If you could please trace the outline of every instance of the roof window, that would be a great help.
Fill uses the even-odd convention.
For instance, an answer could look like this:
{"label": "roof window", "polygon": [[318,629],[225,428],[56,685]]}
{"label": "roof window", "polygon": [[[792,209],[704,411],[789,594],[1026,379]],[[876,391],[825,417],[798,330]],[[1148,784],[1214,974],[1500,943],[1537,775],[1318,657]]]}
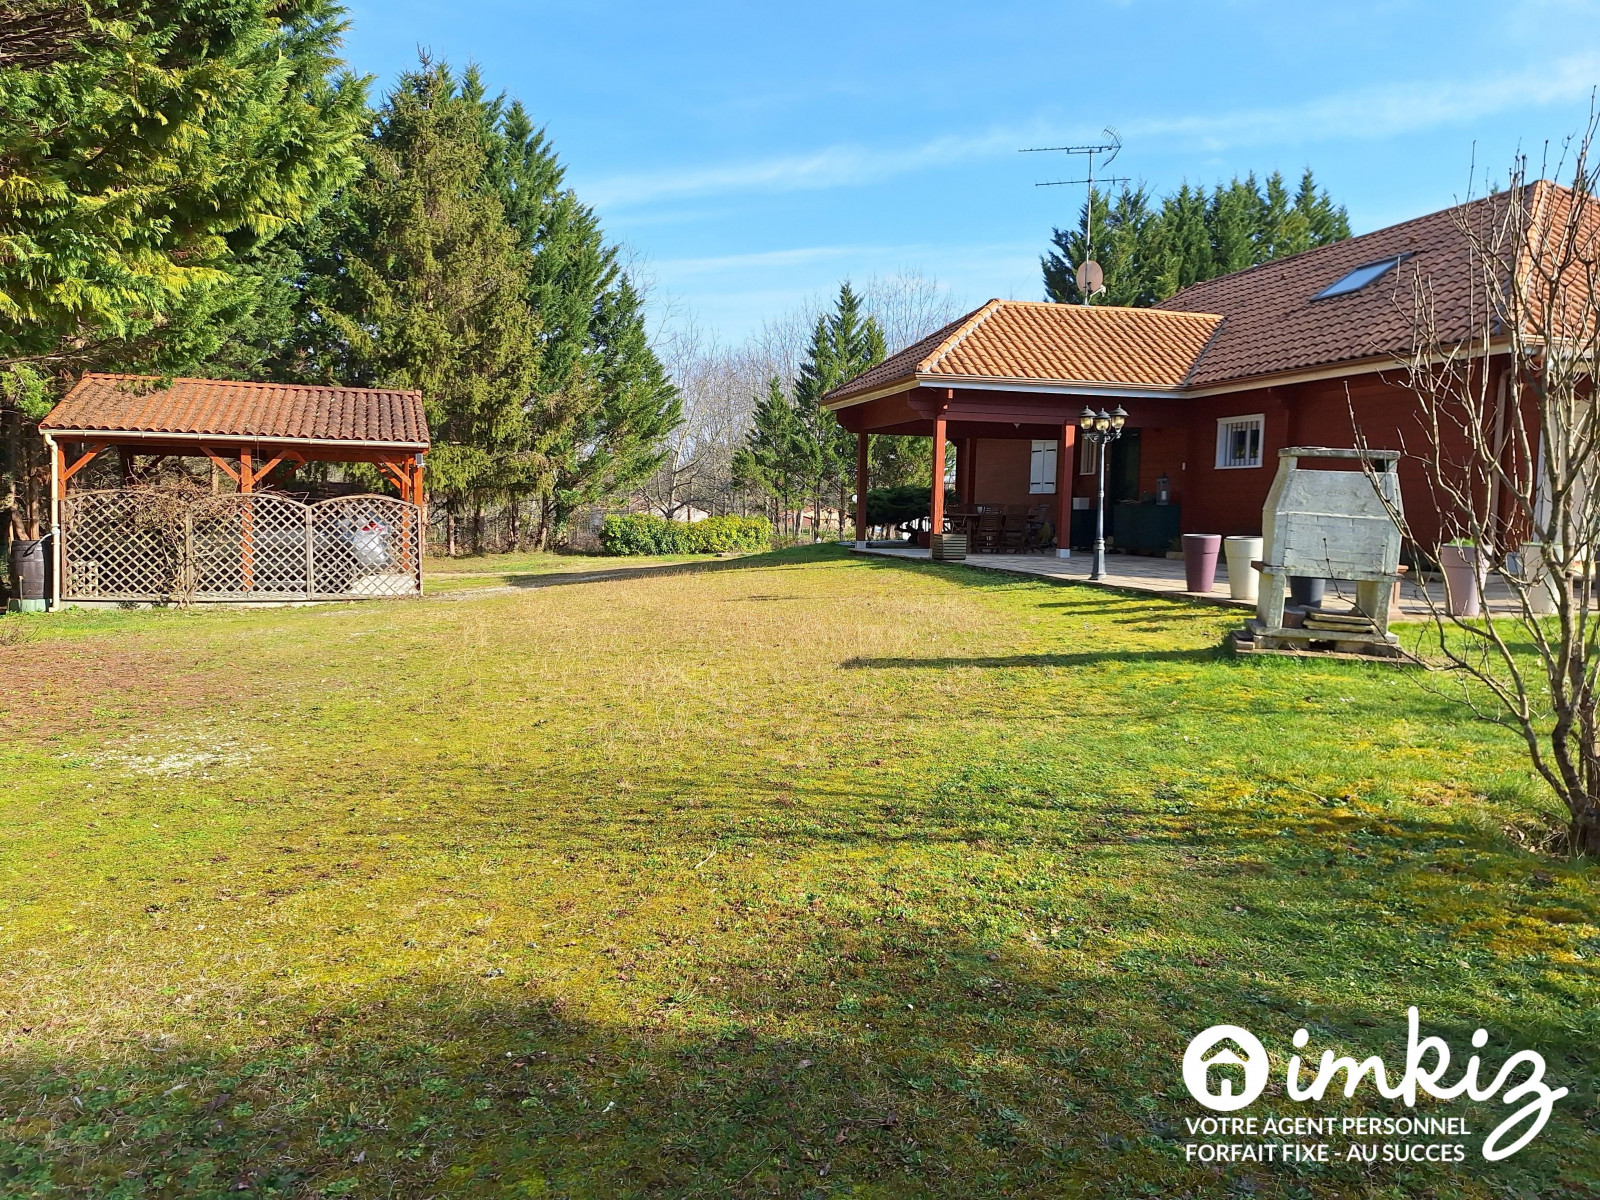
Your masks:
{"label": "roof window", "polygon": [[1402,254],[1382,259],[1356,268],[1314,296],[1314,300],[1325,299],[1358,291],[1387,274],[1406,259],[1410,257],[1412,252],[1407,252]]}

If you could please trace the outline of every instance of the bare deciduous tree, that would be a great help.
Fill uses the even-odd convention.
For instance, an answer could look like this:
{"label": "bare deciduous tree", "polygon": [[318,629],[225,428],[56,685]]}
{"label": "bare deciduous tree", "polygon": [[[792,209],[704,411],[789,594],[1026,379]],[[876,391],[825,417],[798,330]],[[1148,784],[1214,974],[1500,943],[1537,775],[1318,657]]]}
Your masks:
{"label": "bare deciduous tree", "polygon": [[1480,716],[1517,731],[1533,766],[1567,808],[1566,843],[1573,854],[1600,855],[1600,626],[1595,609],[1596,554],[1600,552],[1600,424],[1593,390],[1600,371],[1600,171],[1590,157],[1596,123],[1592,118],[1585,133],[1569,142],[1553,174],[1572,179],[1568,188],[1528,178],[1523,160],[1512,171],[1508,189],[1457,209],[1457,226],[1472,268],[1468,292],[1444,295],[1432,280],[1418,277],[1414,283],[1415,333],[1406,371],[1418,401],[1428,444],[1420,459],[1440,518],[1438,536],[1419,546],[1401,517],[1408,539],[1436,562],[1459,546],[1475,561],[1480,581],[1495,580],[1511,599],[1509,605],[1478,617],[1461,616],[1431,588],[1424,588],[1438,654],[1460,685],[1459,695]]}

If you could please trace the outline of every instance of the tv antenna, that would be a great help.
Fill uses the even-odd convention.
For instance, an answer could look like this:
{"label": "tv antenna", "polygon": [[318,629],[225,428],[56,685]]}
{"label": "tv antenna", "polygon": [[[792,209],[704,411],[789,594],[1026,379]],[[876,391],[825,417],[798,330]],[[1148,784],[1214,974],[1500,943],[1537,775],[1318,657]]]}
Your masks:
{"label": "tv antenna", "polygon": [[[1093,258],[1093,190],[1095,182],[1095,157],[1103,154],[1102,167],[1109,166],[1123,147],[1120,137],[1113,127],[1106,127],[1103,132],[1108,141],[1101,144],[1029,148],[1018,151],[1024,153],[1055,152],[1086,156],[1087,170],[1085,179],[1048,181],[1036,183],[1036,187],[1087,185],[1087,195],[1085,224],[1086,260],[1075,268],[1075,281],[1083,297],[1084,306],[1089,305],[1091,296],[1104,289],[1103,269]],[[1129,177],[1102,177],[1101,183],[1128,183]]]}

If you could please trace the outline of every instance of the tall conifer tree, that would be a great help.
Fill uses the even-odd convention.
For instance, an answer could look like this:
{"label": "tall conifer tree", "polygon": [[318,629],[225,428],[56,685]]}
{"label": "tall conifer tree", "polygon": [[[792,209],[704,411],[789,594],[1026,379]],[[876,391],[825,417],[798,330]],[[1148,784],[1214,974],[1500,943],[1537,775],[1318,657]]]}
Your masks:
{"label": "tall conifer tree", "polygon": [[[1344,207],[1334,205],[1326,190],[1318,191],[1312,172],[1306,169],[1292,198],[1282,175],[1275,172],[1261,186],[1252,174],[1210,191],[1185,184],[1155,207],[1144,187],[1124,188],[1113,199],[1097,191],[1092,198],[1095,231],[1093,253],[1105,272],[1105,290],[1095,298],[1100,303],[1138,307],[1151,305],[1194,283],[1349,237],[1350,229]],[[1046,298],[1060,302],[1082,303],[1073,274],[1087,255],[1082,214],[1076,228],[1053,230],[1052,250],[1041,259]]]}

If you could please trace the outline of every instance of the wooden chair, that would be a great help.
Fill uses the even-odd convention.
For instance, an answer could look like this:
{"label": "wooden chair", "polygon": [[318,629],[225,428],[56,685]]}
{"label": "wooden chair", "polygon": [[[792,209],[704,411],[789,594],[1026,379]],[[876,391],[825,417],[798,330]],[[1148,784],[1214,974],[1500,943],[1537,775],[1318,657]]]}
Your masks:
{"label": "wooden chair", "polygon": [[985,552],[992,552],[1001,548],[1004,534],[1004,516],[997,512],[982,512],[977,519],[977,526],[972,545],[974,550]]}
{"label": "wooden chair", "polygon": [[1028,520],[1025,510],[1020,513],[1007,512],[1003,518],[1001,544],[1004,552],[1020,552],[1024,545],[1028,527]]}

